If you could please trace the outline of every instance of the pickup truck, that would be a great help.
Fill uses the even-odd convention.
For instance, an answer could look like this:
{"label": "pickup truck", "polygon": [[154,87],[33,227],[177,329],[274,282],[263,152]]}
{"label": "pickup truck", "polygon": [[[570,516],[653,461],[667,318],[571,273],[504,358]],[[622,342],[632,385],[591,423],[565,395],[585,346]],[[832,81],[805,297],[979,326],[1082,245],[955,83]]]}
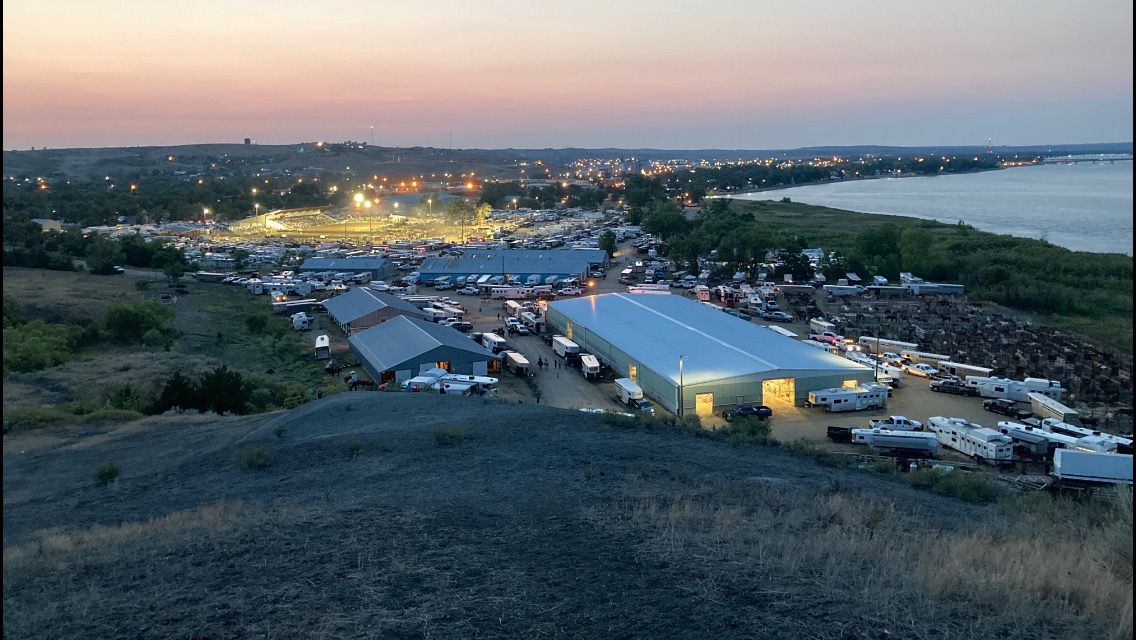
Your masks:
{"label": "pickup truck", "polygon": [[1005,398],[998,398],[996,399],[988,399],[983,401],[983,409],[987,411],[1002,414],[1020,420],[1031,417],[1033,415],[1031,411],[1019,408],[1018,402]]}
{"label": "pickup truck", "polygon": [[869,419],[869,428],[875,429],[877,428],[898,431],[917,431],[922,430],[922,423],[918,421],[909,419],[903,416],[889,416],[885,418]]}
{"label": "pickup truck", "polygon": [[956,379],[940,379],[936,380],[932,380],[929,385],[931,390],[936,392],[949,393],[965,396],[977,396],[979,391],[975,388],[967,386]]}
{"label": "pickup truck", "polygon": [[834,345],[837,345],[844,342],[844,337],[837,334],[831,331],[825,331],[818,334],[810,334],[809,339],[814,341],[823,342]]}

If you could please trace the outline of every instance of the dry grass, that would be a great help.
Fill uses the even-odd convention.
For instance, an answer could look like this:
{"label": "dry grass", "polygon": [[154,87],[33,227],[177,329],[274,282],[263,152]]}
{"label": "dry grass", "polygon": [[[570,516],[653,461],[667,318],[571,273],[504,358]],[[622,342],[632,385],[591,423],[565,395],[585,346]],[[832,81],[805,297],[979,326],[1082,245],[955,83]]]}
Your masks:
{"label": "dry grass", "polygon": [[176,512],[144,521],[125,522],[119,525],[95,525],[87,529],[71,532],[48,535],[36,542],[4,548],[4,563],[5,571],[21,568],[37,560],[70,561],[90,551],[102,549],[112,550],[141,538],[187,532],[224,531],[241,524],[265,520],[270,515],[260,507],[237,500],[232,502],[220,501],[214,504]]}
{"label": "dry grass", "polygon": [[[924,637],[925,627],[951,623],[959,609],[984,612],[980,620],[971,620],[968,635],[990,637],[1027,619],[1042,627],[1055,616],[1085,616],[1116,639],[1132,637],[1132,498],[1091,518],[1080,512],[1103,508],[1058,502],[1058,508],[1038,502],[1034,511],[1021,511],[1009,521],[957,531],[931,529],[923,515],[900,511],[893,502],[838,490],[819,495],[765,482],[712,488],[670,489],[664,492],[642,483],[614,507],[614,517],[648,533],[649,545],[668,560],[702,563],[708,579],[696,588],[703,591],[756,574],[777,585],[803,580],[825,600],[853,599],[864,604],[862,613],[892,632]],[[1046,517],[1055,509],[1067,514],[1065,520],[1052,521]],[[1009,637],[1030,637],[1029,629],[1021,629]],[[917,621],[909,618],[912,611],[925,612]]]}

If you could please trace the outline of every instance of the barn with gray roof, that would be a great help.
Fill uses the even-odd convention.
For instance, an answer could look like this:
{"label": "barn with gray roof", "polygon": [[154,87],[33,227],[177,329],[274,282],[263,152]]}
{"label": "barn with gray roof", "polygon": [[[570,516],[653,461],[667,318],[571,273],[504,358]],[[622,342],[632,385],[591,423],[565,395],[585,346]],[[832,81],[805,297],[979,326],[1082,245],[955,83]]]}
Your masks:
{"label": "barn with gray roof", "polygon": [[336,297],[326,300],[322,303],[332,318],[344,331],[349,336],[377,325],[399,316],[407,316],[423,319],[427,316],[423,311],[396,296],[364,287],[356,287]]}
{"label": "barn with gray roof", "polygon": [[375,381],[382,383],[402,382],[430,369],[442,368],[452,373],[482,376],[488,375],[490,361],[495,361],[499,358],[458,331],[450,327],[405,316],[400,316],[352,336],[348,340],[351,350],[358,358],[361,365]]}
{"label": "barn with gray roof", "polygon": [[719,413],[740,404],[765,404],[775,408],[775,403],[803,405],[810,391],[874,381],[874,370],[840,356],[834,355],[685,297],[665,294],[637,294],[613,293],[548,303],[547,323],[623,376],[635,380],[647,395],[667,409],[682,415],[696,413],[701,416]]}

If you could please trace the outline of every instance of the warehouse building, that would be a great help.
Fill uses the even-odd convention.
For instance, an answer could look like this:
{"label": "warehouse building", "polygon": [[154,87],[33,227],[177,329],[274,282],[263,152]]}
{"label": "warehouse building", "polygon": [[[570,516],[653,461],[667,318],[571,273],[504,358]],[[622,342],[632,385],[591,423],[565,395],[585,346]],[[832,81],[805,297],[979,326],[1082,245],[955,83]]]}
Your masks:
{"label": "warehouse building", "polygon": [[441,256],[424,259],[418,270],[424,283],[429,283],[438,277],[445,275],[453,278],[473,276],[497,276],[516,277],[522,284],[531,276],[536,276],[543,284],[551,275],[561,280],[576,276],[583,282],[591,269],[602,267],[607,263],[607,253],[603,249],[523,250],[519,249],[505,250],[473,249],[459,256]]}
{"label": "warehouse building", "polygon": [[344,273],[368,273],[373,280],[384,279],[394,273],[394,266],[392,262],[383,258],[369,257],[361,257],[359,258],[308,258],[297,269],[297,273],[317,273],[321,272]]}
{"label": "warehouse building", "polygon": [[829,353],[682,296],[614,293],[548,303],[547,323],[621,374],[634,380],[648,396],[667,409],[680,415],[713,415],[740,404],[764,404],[776,408],[776,404],[803,405],[810,391],[870,382],[875,378],[872,369]]}
{"label": "warehouse building", "polygon": [[425,313],[420,309],[393,295],[363,287],[359,287],[323,302],[324,306],[333,320],[341,327],[348,336],[361,332],[399,316],[408,316],[420,319],[425,319]]}
{"label": "warehouse building", "polygon": [[361,365],[377,383],[400,383],[430,369],[441,368],[453,373],[483,376],[487,374],[491,363],[499,359],[495,355],[453,328],[405,316],[400,316],[350,337],[349,344]]}

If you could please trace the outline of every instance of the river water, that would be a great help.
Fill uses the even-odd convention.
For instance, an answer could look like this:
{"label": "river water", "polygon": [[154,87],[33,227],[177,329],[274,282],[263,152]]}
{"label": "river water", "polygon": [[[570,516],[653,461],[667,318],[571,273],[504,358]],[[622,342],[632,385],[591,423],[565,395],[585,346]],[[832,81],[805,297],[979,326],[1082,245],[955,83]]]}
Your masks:
{"label": "river water", "polygon": [[1133,255],[1133,161],[1042,165],[975,173],[927,177],[883,178],[811,185],[731,196],[743,200],[778,200],[787,196],[796,202],[860,212],[907,216],[953,223],[960,221],[984,231],[1021,237],[1043,238],[1055,245],[1079,251]]}

